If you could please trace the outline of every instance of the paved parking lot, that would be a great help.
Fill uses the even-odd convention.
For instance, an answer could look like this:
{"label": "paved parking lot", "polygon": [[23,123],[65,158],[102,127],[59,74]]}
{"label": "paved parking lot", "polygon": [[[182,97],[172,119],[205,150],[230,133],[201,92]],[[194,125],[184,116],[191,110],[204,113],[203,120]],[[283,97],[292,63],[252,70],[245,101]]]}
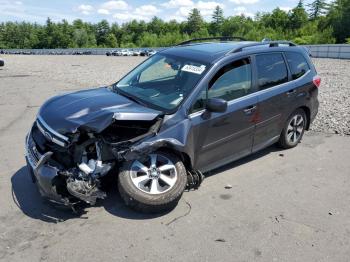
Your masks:
{"label": "paved parking lot", "polygon": [[[131,211],[124,206],[115,188],[108,194],[108,198],[97,206],[87,208],[85,214],[78,216],[68,211],[53,208],[41,199],[37,190],[27,174],[24,158],[24,137],[34,119],[39,106],[48,98],[54,94],[111,83],[143,59],[135,57],[73,56],[5,56],[6,67],[0,70],[0,156],[1,160],[0,193],[0,261],[176,261],[349,261],[350,253],[350,137],[315,131],[307,132],[302,142],[297,148],[285,151],[272,147],[210,173],[199,190],[185,193],[177,208],[166,215],[144,215]],[[324,74],[318,71],[329,84],[336,73]],[[229,184],[232,189],[224,189]]]}

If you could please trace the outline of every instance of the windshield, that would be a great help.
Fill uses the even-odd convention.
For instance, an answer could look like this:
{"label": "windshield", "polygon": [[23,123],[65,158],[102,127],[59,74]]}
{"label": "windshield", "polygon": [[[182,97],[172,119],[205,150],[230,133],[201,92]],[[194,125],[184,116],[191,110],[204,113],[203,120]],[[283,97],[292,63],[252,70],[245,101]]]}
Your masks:
{"label": "windshield", "polygon": [[161,109],[163,111],[169,111],[177,107],[187,96],[192,90],[208,68],[208,65],[203,63],[192,61],[185,58],[175,57],[162,54],[156,54],[137,67],[115,85],[116,89],[122,91],[121,93],[134,98],[136,100],[140,100],[145,104]]}

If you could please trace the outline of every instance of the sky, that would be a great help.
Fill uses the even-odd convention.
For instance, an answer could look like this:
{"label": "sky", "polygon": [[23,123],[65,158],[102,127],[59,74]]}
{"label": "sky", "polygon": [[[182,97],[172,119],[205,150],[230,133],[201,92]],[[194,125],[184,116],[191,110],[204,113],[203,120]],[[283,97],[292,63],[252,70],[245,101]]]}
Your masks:
{"label": "sky", "polygon": [[214,9],[217,5],[222,7],[224,11],[224,16],[238,15],[242,14],[253,17],[256,12],[267,12],[272,10],[277,7],[287,11],[296,6],[298,0],[223,0],[219,1],[213,0],[152,0],[148,1],[144,0],[112,0],[108,1],[94,0],[59,0],[55,1],[51,0],[0,0],[0,22],[9,21],[24,21],[35,22],[43,24],[49,16],[55,22],[65,19],[70,22],[76,19],[94,23],[105,19],[110,22],[116,22],[120,24],[135,19],[149,21],[152,17],[157,16],[166,21],[173,19],[180,21],[185,20],[190,10],[194,8],[198,8],[205,19],[209,22]]}

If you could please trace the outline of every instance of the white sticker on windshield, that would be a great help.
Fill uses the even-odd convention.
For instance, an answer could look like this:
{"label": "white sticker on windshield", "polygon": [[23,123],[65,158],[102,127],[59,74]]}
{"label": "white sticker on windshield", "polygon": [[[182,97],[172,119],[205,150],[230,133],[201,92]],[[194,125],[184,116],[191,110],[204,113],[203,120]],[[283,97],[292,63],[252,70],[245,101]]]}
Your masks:
{"label": "white sticker on windshield", "polygon": [[206,67],[205,65],[198,66],[190,65],[186,65],[180,70],[193,73],[198,74],[202,74],[204,71]]}

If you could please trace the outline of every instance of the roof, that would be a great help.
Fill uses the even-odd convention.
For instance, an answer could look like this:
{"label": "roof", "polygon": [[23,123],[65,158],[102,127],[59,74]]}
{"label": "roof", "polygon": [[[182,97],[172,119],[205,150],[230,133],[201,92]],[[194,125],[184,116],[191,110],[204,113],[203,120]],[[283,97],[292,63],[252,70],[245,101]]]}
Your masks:
{"label": "roof", "polygon": [[183,57],[193,58],[195,60],[200,60],[204,62],[209,63],[225,55],[232,50],[248,44],[258,43],[259,42],[243,41],[236,42],[230,41],[232,42],[206,42],[177,46],[166,49],[161,53],[168,54]]}
{"label": "roof", "polygon": [[233,41],[211,42],[205,42],[197,43],[183,44],[163,50],[162,53],[165,54],[175,55],[180,57],[184,57],[205,63],[211,63],[224,56],[229,53],[236,53],[240,52],[244,48],[248,49],[255,48],[277,47],[290,46],[296,46],[295,44],[289,41],[280,40],[276,41],[267,41],[263,42],[245,41]]}

